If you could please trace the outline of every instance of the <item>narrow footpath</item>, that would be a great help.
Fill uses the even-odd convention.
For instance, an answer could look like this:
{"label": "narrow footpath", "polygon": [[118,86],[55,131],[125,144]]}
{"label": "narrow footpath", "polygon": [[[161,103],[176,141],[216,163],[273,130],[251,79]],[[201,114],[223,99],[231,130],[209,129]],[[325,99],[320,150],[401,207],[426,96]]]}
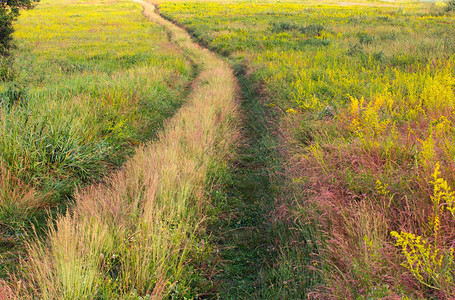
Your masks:
{"label": "narrow footpath", "polygon": [[274,192],[274,185],[271,181],[272,172],[279,168],[274,157],[276,153],[276,139],[269,132],[270,126],[265,107],[260,103],[258,93],[243,72],[239,71],[237,75],[241,89],[243,99],[240,110],[243,117],[241,127],[243,140],[238,150],[237,159],[230,168],[229,179],[226,183],[224,193],[224,201],[216,204],[220,212],[214,223],[209,227],[214,241],[218,246],[221,259],[221,270],[217,277],[220,285],[219,299],[267,299],[267,291],[270,285],[266,272],[273,266],[278,254],[274,242],[278,238],[272,220],[272,213],[275,207]]}
{"label": "narrow footpath", "polygon": [[[210,216],[213,221],[209,223],[208,229],[211,241],[215,246],[219,261],[218,265],[213,266],[217,271],[213,279],[216,291],[210,291],[202,298],[235,299],[262,299],[265,295],[268,288],[268,283],[264,273],[266,269],[271,267],[278,254],[273,244],[277,237],[270,217],[275,205],[273,197],[275,193],[270,182],[270,172],[276,167],[274,158],[276,145],[276,139],[269,133],[265,109],[260,102],[256,89],[251,86],[241,67],[237,74],[237,82],[232,83],[239,86],[241,96],[244,100],[240,101],[241,121],[240,127],[242,137],[235,161],[231,162],[226,178],[222,178],[224,189],[220,191],[222,196],[213,198],[216,216]],[[145,15],[155,22],[165,27],[169,34],[171,40],[184,51],[188,58],[201,68],[201,77],[206,72],[212,72],[217,68],[228,68],[231,73],[233,69],[215,54],[193,42],[189,42],[190,36],[188,32],[157,14],[153,5],[139,0],[135,0],[143,5]]]}

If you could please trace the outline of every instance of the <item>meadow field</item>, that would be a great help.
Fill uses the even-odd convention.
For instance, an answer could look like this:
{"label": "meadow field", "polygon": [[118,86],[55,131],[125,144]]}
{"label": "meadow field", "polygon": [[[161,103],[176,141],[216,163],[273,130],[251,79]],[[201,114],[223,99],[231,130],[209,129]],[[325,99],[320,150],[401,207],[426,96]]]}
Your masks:
{"label": "meadow field", "polygon": [[2,73],[0,117],[1,196],[0,217],[3,230],[9,231],[12,236],[19,231],[24,220],[38,208],[60,203],[73,192],[76,187],[101,178],[100,174],[119,165],[131,151],[131,146],[152,139],[164,120],[173,114],[182,102],[182,95],[193,71],[190,64],[168,40],[163,30],[151,24],[140,15],[140,5],[117,1],[115,5],[87,5],[77,2],[54,1],[50,3],[44,1],[35,9],[24,12],[16,25],[15,37],[18,48],[13,57],[2,62]]}
{"label": "meadow field", "polygon": [[133,147],[154,138],[163,121],[173,115],[182,104],[188,84],[194,75],[194,71],[190,63],[168,39],[164,29],[150,22],[141,15],[141,6],[127,1],[116,1],[110,4],[100,2],[89,4],[79,1],[43,1],[32,10],[24,11],[15,25],[15,40],[17,47],[11,57],[2,59],[0,95],[0,231],[3,277],[11,265],[17,265],[17,253],[22,251],[34,225],[36,231],[44,231],[47,217],[63,210],[72,202],[74,190],[90,183],[100,181],[105,174],[117,168],[134,152]]}
{"label": "meadow field", "polygon": [[276,197],[277,207],[287,212],[290,228],[294,228],[295,234],[282,239],[278,257],[266,273],[269,298],[303,299],[308,293],[316,298],[362,299],[391,298],[450,298],[455,294],[453,260],[454,216],[454,172],[455,44],[453,7],[446,3],[423,3],[385,2],[356,4],[340,3],[202,2],[164,2],[159,5],[160,13],[185,27],[203,44],[226,57],[246,75],[262,96],[262,101],[271,113],[278,115],[279,130],[277,147],[283,154],[284,178]]}
{"label": "meadow field", "polygon": [[209,195],[216,184],[209,175],[222,169],[237,140],[237,112],[235,102],[235,81],[230,66],[192,42],[188,33],[155,14],[153,5],[124,1],[94,2],[49,0],[40,2],[33,10],[24,12],[16,25],[17,51],[3,61],[4,73],[0,111],[2,134],[0,138],[1,179],[2,277],[0,281],[0,298],[17,299],[128,299],[194,298],[206,290],[205,272],[198,272],[211,248],[204,241]]}
{"label": "meadow field", "polygon": [[23,11],[15,26],[15,48],[10,56],[0,58],[0,298],[33,299],[449,299],[455,297],[454,239],[455,211],[455,2],[369,1],[344,2],[336,1],[159,1],[157,14],[151,2],[59,0],[42,0],[31,10]]}

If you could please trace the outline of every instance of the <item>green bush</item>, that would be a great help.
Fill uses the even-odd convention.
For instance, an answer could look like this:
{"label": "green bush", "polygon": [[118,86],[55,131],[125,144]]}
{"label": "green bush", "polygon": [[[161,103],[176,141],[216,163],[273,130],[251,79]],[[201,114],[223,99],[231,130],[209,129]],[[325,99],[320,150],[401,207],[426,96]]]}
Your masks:
{"label": "green bush", "polygon": [[32,7],[32,0],[8,0],[6,1],[2,1],[2,4],[0,6],[0,55],[4,56],[8,54],[10,49],[12,45],[12,35],[14,31],[12,24],[13,21],[15,21],[19,14],[19,9],[26,9]]}

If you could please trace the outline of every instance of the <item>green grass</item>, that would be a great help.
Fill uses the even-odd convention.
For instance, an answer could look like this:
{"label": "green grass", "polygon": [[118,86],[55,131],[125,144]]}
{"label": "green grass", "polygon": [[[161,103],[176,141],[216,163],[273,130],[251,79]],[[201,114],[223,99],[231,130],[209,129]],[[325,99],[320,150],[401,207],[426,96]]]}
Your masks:
{"label": "green grass", "polygon": [[[416,234],[437,250],[441,259],[450,260],[453,220],[449,212],[439,214],[434,202],[432,174],[437,162],[441,165],[441,176],[451,188],[455,185],[453,156],[455,145],[453,137],[454,123],[455,41],[452,32],[455,16],[440,5],[419,3],[364,3],[360,5],[340,5],[309,2],[279,3],[221,2],[165,2],[159,6],[162,14],[184,26],[203,44],[228,57],[236,64],[246,64],[246,73],[259,90],[264,103],[279,115],[278,145],[283,146],[284,179],[279,185],[283,189],[273,197],[286,208],[286,216],[291,222],[275,263],[266,271],[275,283],[270,283],[267,298],[277,298],[286,285],[277,284],[280,274],[289,279],[280,281],[295,284],[291,289],[299,291],[292,297],[303,298],[308,291],[307,283],[318,283],[311,288],[314,296],[346,298],[379,297],[449,297],[454,295],[453,274],[438,263],[430,269],[415,271],[390,234],[392,230]],[[440,205],[449,208],[451,201]],[[301,275],[301,270],[311,270]]]}
{"label": "green grass", "polygon": [[[190,64],[170,42],[163,28],[149,22],[141,13],[141,6],[127,1],[104,2],[100,1],[89,4],[81,1],[41,1],[38,6],[29,11],[24,11],[15,25],[15,40],[17,47],[11,58],[3,60],[2,81],[0,85],[0,161],[2,173],[0,177],[0,236],[3,252],[16,251],[33,222],[39,232],[44,227],[48,209],[64,208],[70,202],[75,189],[100,180],[105,174],[120,166],[133,151],[132,147],[154,138],[164,122],[180,107],[189,80],[194,75]],[[7,261],[14,263],[15,259]]]}
{"label": "green grass", "polygon": [[220,260],[220,264],[215,266],[216,274],[212,280],[220,285],[212,292],[222,299],[235,299],[258,298],[267,288],[263,278],[264,268],[264,263],[271,262],[276,254],[269,242],[274,236],[272,223],[269,216],[273,208],[273,187],[270,181],[269,174],[276,142],[269,134],[266,128],[266,119],[264,107],[260,103],[255,89],[246,78],[241,69],[237,74],[242,90],[242,100],[241,110],[244,117],[242,121],[242,133],[243,139],[236,156],[230,164],[218,171],[214,177],[220,177],[221,186],[213,195],[212,205],[213,209],[211,213],[213,217],[208,226],[210,239],[219,255],[215,260]]}
{"label": "green grass", "polygon": [[212,217],[208,225],[208,232],[213,249],[210,258],[213,267],[211,279],[213,283],[209,291],[211,296],[223,299],[296,299],[304,297],[319,280],[316,272],[308,270],[307,265],[315,263],[315,258],[311,255],[318,250],[310,224],[296,224],[289,218],[288,205],[283,197],[285,189],[286,179],[284,175],[285,165],[276,133],[279,114],[264,105],[257,87],[259,83],[255,81],[245,73],[245,65],[235,65],[242,94],[241,111],[243,116],[241,126],[243,138],[232,162],[219,169],[211,176],[218,188],[212,192],[212,208],[210,213]]}
{"label": "green grass", "polygon": [[[191,85],[192,91],[187,94],[187,101],[173,117],[165,124],[155,140],[138,146],[134,155],[128,158],[121,168],[104,176],[102,181],[79,189],[73,194],[74,203],[66,212],[60,213],[51,220],[45,235],[27,242],[26,255],[21,261],[20,269],[9,278],[9,282],[0,281],[0,291],[9,298],[72,299],[123,299],[166,298],[181,299],[196,298],[200,292],[198,281],[204,282],[204,274],[197,272],[198,262],[203,262],[209,248],[204,239],[206,212],[210,200],[205,191],[210,189],[208,182],[208,169],[214,165],[221,165],[233,149],[237,135],[237,111],[235,101],[235,79],[229,66],[210,52],[202,49],[192,42],[187,33],[153,13],[153,6],[143,3],[143,14],[164,29],[167,37],[177,47],[164,47],[170,46],[167,42],[159,48],[166,52],[174,48],[199,69],[199,73]],[[109,103],[122,103],[123,97],[108,97]],[[120,70],[115,75],[131,78],[131,73]],[[178,90],[179,86],[170,85],[180,78],[176,75],[167,86]],[[126,107],[121,107],[119,112],[124,112]],[[162,76],[161,69],[155,74]]]}
{"label": "green grass", "polygon": [[[17,50],[12,59],[3,59],[0,71],[0,202],[1,245],[6,269],[17,262],[18,249],[31,222],[44,229],[45,210],[67,202],[76,188],[102,179],[102,183],[77,191],[70,213],[57,214],[44,239],[27,243],[28,258],[22,261],[22,273],[8,283],[0,282],[0,292],[27,297],[51,298],[134,298],[147,297],[192,298],[203,297],[275,299],[328,298],[449,298],[455,295],[453,264],[454,209],[455,97],[455,42],[453,34],[455,15],[443,4],[368,2],[350,6],[333,3],[215,2],[162,3],[160,13],[186,27],[199,42],[227,57],[237,69],[243,96],[243,136],[237,155],[231,162],[227,160],[238,137],[233,75],[225,63],[191,43],[189,35],[156,16],[148,5],[144,13],[167,30],[144,21],[138,4],[123,1],[89,3],[48,0],[23,15],[17,24]],[[157,142],[139,147],[134,155],[118,172],[102,177],[125,161],[133,146],[156,137],[156,130],[179,106],[195,67],[200,72],[187,105],[172,120]],[[16,288],[25,281],[24,290]]]}

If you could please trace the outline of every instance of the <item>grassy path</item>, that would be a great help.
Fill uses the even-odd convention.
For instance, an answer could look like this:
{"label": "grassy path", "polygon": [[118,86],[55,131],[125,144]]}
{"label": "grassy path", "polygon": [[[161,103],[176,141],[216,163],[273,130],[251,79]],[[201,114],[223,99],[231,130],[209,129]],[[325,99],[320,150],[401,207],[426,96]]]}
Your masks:
{"label": "grassy path", "polygon": [[271,182],[270,174],[272,168],[275,145],[275,140],[269,133],[267,126],[266,112],[264,107],[259,101],[257,92],[241,71],[238,76],[243,98],[241,109],[243,117],[242,124],[242,135],[244,139],[238,150],[237,159],[230,168],[224,191],[224,200],[214,204],[219,208],[218,217],[210,227],[213,240],[218,246],[222,262],[220,272],[216,278],[221,286],[219,297],[223,299],[263,299],[269,284],[265,273],[267,268],[272,265],[277,255],[276,249],[274,245],[275,235],[271,214],[275,207],[273,186]]}
{"label": "grassy path", "polygon": [[[223,299],[260,299],[267,296],[269,285],[266,270],[272,266],[278,255],[273,243],[278,238],[276,224],[272,220],[271,214],[275,208],[273,187],[270,181],[270,176],[274,163],[276,140],[270,133],[265,108],[260,102],[258,93],[245,74],[240,65],[240,69],[237,75],[243,100],[240,108],[242,116],[241,129],[242,140],[235,160],[224,176],[230,178],[224,182],[223,199],[214,198],[215,216],[208,229],[212,242],[216,245],[221,261],[217,268],[219,272],[213,279],[218,290],[217,297]],[[175,28],[173,23],[159,19],[158,23]],[[149,7],[145,4],[145,13],[147,16]]]}
{"label": "grassy path", "polygon": [[[309,252],[305,252],[299,262],[300,266],[293,266],[284,261],[283,251],[290,253],[296,239],[302,239],[302,230],[297,234],[288,228],[292,226],[281,216],[277,216],[277,197],[283,178],[279,175],[283,168],[278,150],[278,139],[273,133],[277,124],[273,111],[265,107],[261,101],[257,86],[248,76],[242,64],[231,62],[237,71],[236,75],[241,94],[240,111],[242,116],[240,121],[241,139],[234,161],[230,163],[221,175],[222,189],[217,190],[211,203],[214,208],[208,227],[208,232],[219,259],[213,279],[216,292],[209,297],[220,299],[275,299],[284,297],[297,298],[306,295],[311,277],[308,271],[303,269],[309,257]],[[295,273],[289,269],[299,269],[298,279],[293,277]]]}
{"label": "grassy path", "polygon": [[[213,278],[217,287],[217,297],[224,299],[246,299],[259,298],[265,293],[267,286],[264,276],[264,270],[277,256],[271,243],[274,239],[273,234],[273,226],[269,216],[274,207],[274,201],[269,180],[270,165],[274,140],[268,133],[265,109],[259,101],[258,94],[241,70],[238,75],[242,95],[241,110],[243,117],[241,124],[242,141],[235,160],[225,176],[231,178],[225,183],[224,200],[212,203],[216,211],[215,221],[210,223],[208,230],[213,242],[219,251],[221,261],[218,267],[219,271]],[[144,5],[146,15],[166,27],[172,33],[177,25],[150,14],[151,7],[141,1],[137,1]],[[193,55],[190,51],[190,59],[194,59]]]}

